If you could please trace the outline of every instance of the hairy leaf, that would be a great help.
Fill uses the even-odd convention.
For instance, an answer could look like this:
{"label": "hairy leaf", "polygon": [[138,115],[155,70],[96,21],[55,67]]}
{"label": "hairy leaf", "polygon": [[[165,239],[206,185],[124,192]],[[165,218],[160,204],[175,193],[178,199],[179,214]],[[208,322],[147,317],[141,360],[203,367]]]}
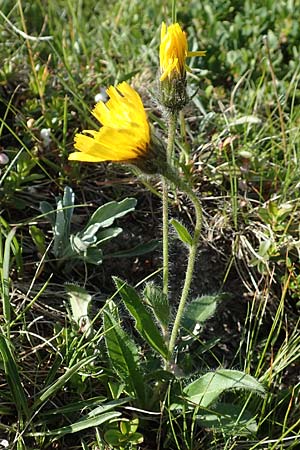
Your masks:
{"label": "hairy leaf", "polygon": [[170,307],[167,295],[164,294],[164,293],[159,287],[152,283],[147,283],[143,293],[146,301],[152,308],[155,316],[157,320],[161,325],[163,329],[167,329],[169,325],[170,317]]}
{"label": "hairy leaf", "polygon": [[185,387],[183,392],[187,396],[187,400],[193,404],[196,404],[203,407],[207,407],[212,403],[217,400],[220,395],[227,390],[234,389],[242,389],[251,391],[260,394],[264,394],[264,388],[256,379],[249,375],[237,370],[220,369],[216,371],[207,373]]}
{"label": "hairy leaf", "polygon": [[216,431],[232,435],[244,436],[253,435],[257,432],[257,424],[251,412],[244,409],[245,405],[224,403],[220,403],[211,411],[203,410],[203,412],[197,415],[197,422],[203,427],[215,430]]}
{"label": "hairy leaf", "polygon": [[199,331],[200,325],[210,318],[214,314],[216,309],[217,303],[220,297],[218,296],[201,296],[194,299],[186,306],[183,317],[181,325],[183,329],[191,334],[197,334]]}
{"label": "hairy leaf", "polygon": [[136,291],[131,287],[118,278],[114,277],[114,280],[126,307],[135,320],[135,327],[140,334],[151,347],[166,359],[168,358],[168,349],[151,313],[145,307]]}
{"label": "hairy leaf", "polygon": [[104,328],[106,345],[110,361],[115,371],[128,387],[131,395],[133,395],[138,399],[141,404],[145,404],[145,390],[142,372],[140,371],[138,350],[135,344],[125,332],[112,314],[106,308],[104,311]]}
{"label": "hairy leaf", "polygon": [[192,236],[190,234],[184,225],[183,225],[178,221],[176,219],[172,218],[170,221],[171,225],[173,226],[176,231],[179,238],[183,243],[189,246],[191,246],[193,242]]}

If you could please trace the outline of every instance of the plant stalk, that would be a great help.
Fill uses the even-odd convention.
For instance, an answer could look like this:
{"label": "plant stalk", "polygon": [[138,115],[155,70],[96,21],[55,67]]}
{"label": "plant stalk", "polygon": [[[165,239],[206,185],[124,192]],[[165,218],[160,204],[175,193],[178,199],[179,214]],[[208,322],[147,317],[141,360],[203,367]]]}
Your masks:
{"label": "plant stalk", "polygon": [[201,205],[197,197],[190,187],[186,185],[183,185],[182,188],[188,196],[192,202],[194,206],[196,215],[196,220],[194,232],[193,241],[190,247],[189,251],[189,255],[184,284],[182,291],[180,300],[175,319],[173,326],[169,343],[170,362],[172,362],[173,353],[181,321],[188,296],[193,276],[194,269],[196,257],[197,249],[200,237],[202,222],[202,210]]}
{"label": "plant stalk", "polygon": [[[169,270],[169,226],[168,203],[168,182],[165,177],[162,178],[163,184],[162,202],[163,216],[162,220],[163,222],[163,290],[164,294],[168,296]],[[167,153],[167,162],[169,166],[173,167],[173,158],[175,137],[177,117],[177,112],[171,112],[168,119],[168,130]]]}

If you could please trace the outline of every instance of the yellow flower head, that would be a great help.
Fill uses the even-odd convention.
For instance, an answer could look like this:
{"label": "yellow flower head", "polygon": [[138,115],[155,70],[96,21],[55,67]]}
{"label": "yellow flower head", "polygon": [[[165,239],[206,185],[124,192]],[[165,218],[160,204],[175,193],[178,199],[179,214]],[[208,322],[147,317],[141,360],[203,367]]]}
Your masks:
{"label": "yellow flower head", "polygon": [[73,160],[87,162],[100,162],[107,161],[122,162],[135,165],[146,173],[165,173],[167,169],[165,152],[160,143],[151,132],[150,127],[142,101],[138,93],[130,86],[125,81],[115,87],[111,86],[106,91],[110,99],[105,103],[101,101],[97,103],[92,113],[103,126],[97,131],[93,130],[85,130],[81,133],[75,135],[74,147],[77,150],[69,155],[69,160]]}
{"label": "yellow flower head", "polygon": [[147,153],[150,142],[150,128],[145,110],[139,94],[130,86],[125,81],[115,87],[111,86],[107,89],[107,93],[110,98],[106,104],[101,101],[97,103],[92,113],[103,126],[98,131],[92,130],[85,130],[81,133],[75,135],[74,148],[80,151],[73,152],[69,156],[69,160],[92,162],[114,161],[121,162],[123,161],[130,162],[142,157]]}
{"label": "yellow flower head", "polygon": [[175,76],[182,78],[185,77],[186,70],[190,70],[186,64],[186,58],[194,56],[204,56],[206,52],[202,51],[189,52],[188,49],[186,34],[182,30],[178,22],[167,27],[163,21],[161,29],[160,58],[160,66],[161,74],[160,81],[164,81],[168,76],[169,80]]}

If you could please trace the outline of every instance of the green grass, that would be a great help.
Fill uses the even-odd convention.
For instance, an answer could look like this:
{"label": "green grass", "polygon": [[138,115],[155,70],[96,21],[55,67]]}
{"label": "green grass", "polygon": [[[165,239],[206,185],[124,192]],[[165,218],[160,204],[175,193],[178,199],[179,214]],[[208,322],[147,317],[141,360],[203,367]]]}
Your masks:
{"label": "green grass", "polygon": [[[183,164],[182,171],[191,181],[204,209],[204,224],[198,270],[194,278],[193,294],[221,294],[218,309],[195,342],[182,341],[178,358],[186,377],[157,381],[158,390],[166,388],[164,402],[138,408],[110,364],[107,340],[115,338],[111,330],[122,320],[122,330],[136,350],[152,388],[159,378],[160,358],[152,355],[140,339],[124,307],[117,313],[113,306],[120,301],[110,276],[128,277],[131,284],[142,286],[145,279],[161,280],[161,251],[122,259],[106,258],[100,267],[81,262],[71,265],[53,257],[53,230],[39,208],[40,201],[48,201],[53,207],[66,186],[71,186],[76,196],[72,228],[78,232],[98,207],[107,202],[134,196],[138,201],[137,211],[121,221],[124,237],[107,251],[120,252],[161,237],[161,189],[157,179],[137,178],[129,169],[109,164],[93,166],[68,162],[75,132],[96,125],[89,114],[101,89],[125,80],[133,84],[141,94],[154,124],[165,139],[166,127],[156,99],[160,26],[162,21],[171,22],[171,2],[127,0],[123,1],[88,0],[16,1],[2,0],[0,11],[0,149],[10,161],[0,166],[0,313],[0,439],[6,439],[12,449],[40,449],[53,448],[92,449],[122,448],[121,444],[108,447],[108,436],[126,436],[123,448],[162,449],[297,449],[300,441],[299,401],[300,391],[299,366],[300,343],[299,320],[300,273],[299,269],[300,65],[300,26],[296,13],[300,7],[299,0],[229,1],[177,1],[177,19],[188,32],[190,49],[207,49],[207,57],[192,59],[193,72],[189,77],[189,90],[192,100],[183,111],[186,121],[176,139],[176,147]],[[233,432],[233,425],[222,423],[218,430],[201,423],[201,409],[192,413],[172,408],[174,390],[194,380],[198,375],[221,367],[242,370],[258,379],[267,388],[264,398],[246,391],[226,392],[221,403],[231,404],[248,425],[248,433]],[[76,283],[93,296],[89,316],[92,333],[88,336],[78,329],[65,287],[65,283]],[[186,261],[184,251],[172,238],[173,304],[177,301],[181,281],[176,281]],[[172,215],[192,230],[193,212],[180,191],[171,201]],[[110,298],[109,320],[103,324],[103,308]],[[49,129],[49,143],[43,136],[42,129]]]}

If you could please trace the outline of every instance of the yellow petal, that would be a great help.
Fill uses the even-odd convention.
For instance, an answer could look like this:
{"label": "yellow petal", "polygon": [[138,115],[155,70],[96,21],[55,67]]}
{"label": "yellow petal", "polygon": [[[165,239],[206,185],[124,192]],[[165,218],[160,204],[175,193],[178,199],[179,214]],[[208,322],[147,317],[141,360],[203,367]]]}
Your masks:
{"label": "yellow petal", "polygon": [[109,160],[114,161],[126,161],[138,158],[145,155],[148,151],[150,140],[150,128],[145,110],[139,94],[124,81],[115,87],[111,86],[107,89],[109,97],[108,103],[99,102],[95,107],[92,113],[102,125],[99,131],[91,130],[86,130],[82,133],[76,134],[74,142],[74,147],[80,152],[75,152],[70,155],[70,159],[84,161],[97,162]]}
{"label": "yellow petal", "polygon": [[92,162],[102,162],[106,160],[99,157],[95,157],[85,153],[81,152],[74,152],[70,154],[69,155],[68,159],[73,161]]}

